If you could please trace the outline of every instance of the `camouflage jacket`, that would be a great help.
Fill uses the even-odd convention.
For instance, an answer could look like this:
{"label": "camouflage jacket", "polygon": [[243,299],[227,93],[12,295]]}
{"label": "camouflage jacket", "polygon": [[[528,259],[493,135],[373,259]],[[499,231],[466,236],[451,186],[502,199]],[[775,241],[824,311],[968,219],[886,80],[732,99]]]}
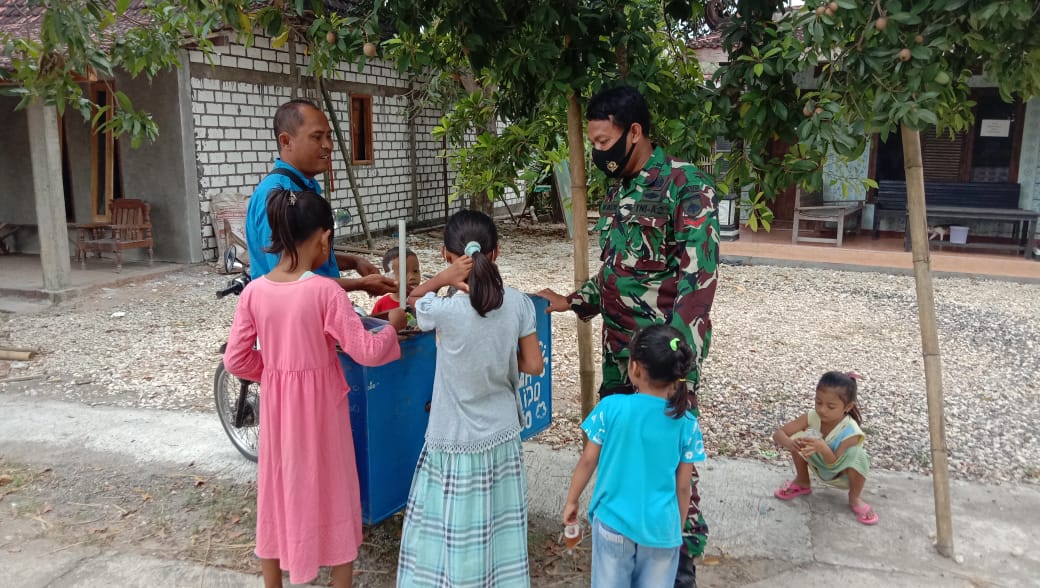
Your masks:
{"label": "camouflage jacket", "polygon": [[600,207],[598,226],[602,265],[598,273],[568,297],[572,308],[582,320],[588,320],[600,312],[604,319],[604,347],[618,357],[628,358],[627,344],[636,328],[656,323],[667,323],[684,333],[700,357],[707,351],[703,342],[710,336],[711,323],[709,315],[716,289],[718,256],[718,237],[717,198],[711,180],[694,165],[667,157],[661,147],[655,147],[650,159],[636,177],[623,181],[607,195]]}

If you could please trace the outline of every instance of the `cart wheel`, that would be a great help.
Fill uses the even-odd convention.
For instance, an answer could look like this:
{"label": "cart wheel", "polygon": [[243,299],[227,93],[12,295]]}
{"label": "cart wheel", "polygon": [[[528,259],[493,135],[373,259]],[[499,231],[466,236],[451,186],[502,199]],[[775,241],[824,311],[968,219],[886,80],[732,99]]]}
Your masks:
{"label": "cart wheel", "polygon": [[[221,424],[232,443],[241,454],[251,461],[256,462],[258,457],[259,423],[259,410],[260,392],[258,383],[241,380],[228,373],[222,362],[218,365],[214,379],[214,394],[217,411]],[[241,415],[239,413],[239,402],[242,397]]]}

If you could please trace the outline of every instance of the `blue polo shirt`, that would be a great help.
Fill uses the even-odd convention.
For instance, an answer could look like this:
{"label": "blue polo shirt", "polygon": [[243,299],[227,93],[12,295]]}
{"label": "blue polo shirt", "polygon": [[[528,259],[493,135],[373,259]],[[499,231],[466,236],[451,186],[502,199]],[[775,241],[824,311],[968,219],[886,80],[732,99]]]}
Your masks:
{"label": "blue polo shirt", "polygon": [[[271,174],[262,179],[249,199],[246,222],[246,239],[249,253],[251,278],[256,279],[270,272],[278,263],[280,256],[263,251],[270,246],[272,233],[266,213],[267,197],[274,188],[293,190],[307,189],[321,195],[321,186],[315,179],[306,177],[291,165],[277,158],[274,164],[274,169],[284,169],[293,174],[293,178],[278,174]],[[334,252],[330,251],[330,259],[313,273],[328,277],[339,278],[340,274]]]}

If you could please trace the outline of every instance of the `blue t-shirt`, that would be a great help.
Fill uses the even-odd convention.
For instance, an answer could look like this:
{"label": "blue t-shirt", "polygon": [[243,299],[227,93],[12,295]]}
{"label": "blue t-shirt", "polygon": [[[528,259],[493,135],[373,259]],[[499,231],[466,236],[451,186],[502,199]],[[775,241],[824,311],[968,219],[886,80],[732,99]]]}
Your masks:
{"label": "blue t-shirt", "polygon": [[[271,230],[266,213],[267,198],[270,192],[276,188],[291,190],[307,189],[321,195],[321,186],[316,180],[303,176],[295,167],[277,158],[273,168],[286,170],[293,174],[293,178],[278,174],[269,174],[259,183],[249,200],[247,211],[246,228],[246,238],[249,256],[251,278],[256,279],[270,272],[278,263],[280,256],[263,251],[271,244]],[[330,259],[313,273],[337,279],[340,275],[334,252],[330,251]]]}
{"label": "blue t-shirt", "polygon": [[645,394],[612,394],[603,399],[588,416],[582,426],[590,441],[601,446],[597,476],[589,511],[590,518],[597,518],[639,545],[658,548],[680,547],[682,523],[677,498],[676,472],[680,463],[703,462],[706,458],[698,420],[690,412],[678,419],[667,416],[667,400]]}

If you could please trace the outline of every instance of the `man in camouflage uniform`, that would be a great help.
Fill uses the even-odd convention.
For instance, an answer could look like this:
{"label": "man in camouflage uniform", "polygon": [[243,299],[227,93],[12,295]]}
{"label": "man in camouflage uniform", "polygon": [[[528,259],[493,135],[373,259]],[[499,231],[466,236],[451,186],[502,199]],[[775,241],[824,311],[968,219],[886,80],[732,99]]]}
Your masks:
{"label": "man in camouflage uniform", "polygon": [[[683,333],[699,359],[686,378],[695,391],[698,387],[701,363],[708,353],[711,337],[710,311],[716,290],[719,227],[716,213],[717,199],[711,181],[694,165],[674,159],[649,141],[650,119],[645,99],[634,89],[624,87],[605,90],[592,98],[587,106],[588,135],[593,147],[593,160],[608,176],[621,179],[600,205],[600,218],[596,226],[602,251],[600,271],[575,292],[565,297],[547,289],[539,293],[550,301],[549,311],[573,310],[583,321],[602,313],[602,380],[599,395],[634,392],[627,375],[628,345],[635,330],[654,324],[669,324]],[[702,555],[708,530],[699,508],[698,475],[695,468],[691,484],[693,488],[688,518],[684,524],[680,561],[675,587],[696,586],[693,558]],[[691,411],[700,416],[695,399]]]}

